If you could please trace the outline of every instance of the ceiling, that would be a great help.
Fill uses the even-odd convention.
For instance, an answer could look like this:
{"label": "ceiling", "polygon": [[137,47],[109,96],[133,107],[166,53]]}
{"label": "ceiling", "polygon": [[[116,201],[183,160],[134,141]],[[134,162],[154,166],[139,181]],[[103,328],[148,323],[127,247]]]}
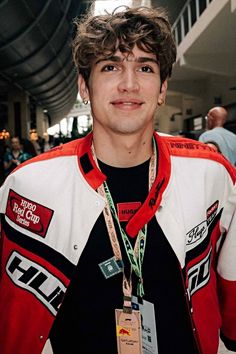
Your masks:
{"label": "ceiling", "polygon": [[7,90],[9,85],[15,85],[19,88],[28,93],[35,102],[47,110],[52,121],[58,121],[68,112],[75,102],[77,94],[77,76],[72,61],[70,44],[72,36],[72,19],[84,12],[89,4],[89,1],[67,0],[3,0],[0,4],[0,21],[1,25],[0,38],[0,98],[4,93],[4,89]]}

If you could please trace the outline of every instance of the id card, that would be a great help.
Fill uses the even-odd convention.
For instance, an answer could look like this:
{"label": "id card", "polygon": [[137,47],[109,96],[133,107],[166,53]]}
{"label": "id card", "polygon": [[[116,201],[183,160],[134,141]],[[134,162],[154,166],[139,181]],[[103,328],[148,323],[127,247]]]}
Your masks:
{"label": "id card", "polygon": [[156,331],[155,313],[154,308],[154,304],[151,303],[147,301],[143,300],[143,304],[138,303],[138,298],[133,296],[132,299],[132,308],[140,311],[142,320],[142,344],[143,354],[158,354],[158,349]]}
{"label": "id card", "polygon": [[118,354],[142,354],[142,346],[141,325],[141,320],[140,311],[133,310],[132,313],[124,313],[122,309],[115,309],[116,325],[116,330],[117,342]]}
{"label": "id card", "polygon": [[113,257],[99,264],[99,266],[105,278],[107,279],[121,272],[122,271],[122,267],[123,265],[122,261],[118,261],[114,258],[116,257]]}

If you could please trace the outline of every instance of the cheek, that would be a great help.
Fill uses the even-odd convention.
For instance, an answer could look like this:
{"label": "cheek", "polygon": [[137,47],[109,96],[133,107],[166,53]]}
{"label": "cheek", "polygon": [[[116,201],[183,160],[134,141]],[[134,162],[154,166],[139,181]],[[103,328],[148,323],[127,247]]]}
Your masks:
{"label": "cheek", "polygon": [[161,91],[160,83],[158,82],[155,83],[157,84],[149,86],[147,90],[146,89],[147,96],[151,97],[153,101],[154,100],[158,100],[159,96],[162,94]]}
{"label": "cheek", "polygon": [[106,83],[105,83],[102,81],[96,81],[96,83],[92,83],[94,84],[90,86],[89,94],[90,96],[90,100],[95,98],[96,99],[103,100],[103,102],[105,98],[109,96],[108,95],[111,91],[111,87]]}
{"label": "cheek", "polygon": [[158,105],[158,101],[160,94],[160,92],[156,91],[157,92],[153,91],[150,93],[150,95],[153,105],[157,106]]}

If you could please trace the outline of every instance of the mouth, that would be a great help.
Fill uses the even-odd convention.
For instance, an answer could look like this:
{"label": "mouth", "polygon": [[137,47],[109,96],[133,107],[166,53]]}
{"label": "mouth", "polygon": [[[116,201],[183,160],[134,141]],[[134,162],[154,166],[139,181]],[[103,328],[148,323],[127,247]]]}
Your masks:
{"label": "mouth", "polygon": [[143,101],[136,99],[116,99],[118,100],[111,101],[111,103],[114,107],[122,109],[136,109],[141,107],[144,103]]}

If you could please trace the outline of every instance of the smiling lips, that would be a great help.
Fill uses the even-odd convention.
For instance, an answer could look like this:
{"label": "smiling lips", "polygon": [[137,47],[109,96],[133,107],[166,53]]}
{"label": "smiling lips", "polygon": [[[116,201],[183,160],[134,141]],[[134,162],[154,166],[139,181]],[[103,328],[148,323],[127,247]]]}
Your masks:
{"label": "smiling lips", "polygon": [[121,109],[125,109],[130,110],[140,108],[144,102],[137,99],[118,99],[111,102],[111,104],[117,108]]}

